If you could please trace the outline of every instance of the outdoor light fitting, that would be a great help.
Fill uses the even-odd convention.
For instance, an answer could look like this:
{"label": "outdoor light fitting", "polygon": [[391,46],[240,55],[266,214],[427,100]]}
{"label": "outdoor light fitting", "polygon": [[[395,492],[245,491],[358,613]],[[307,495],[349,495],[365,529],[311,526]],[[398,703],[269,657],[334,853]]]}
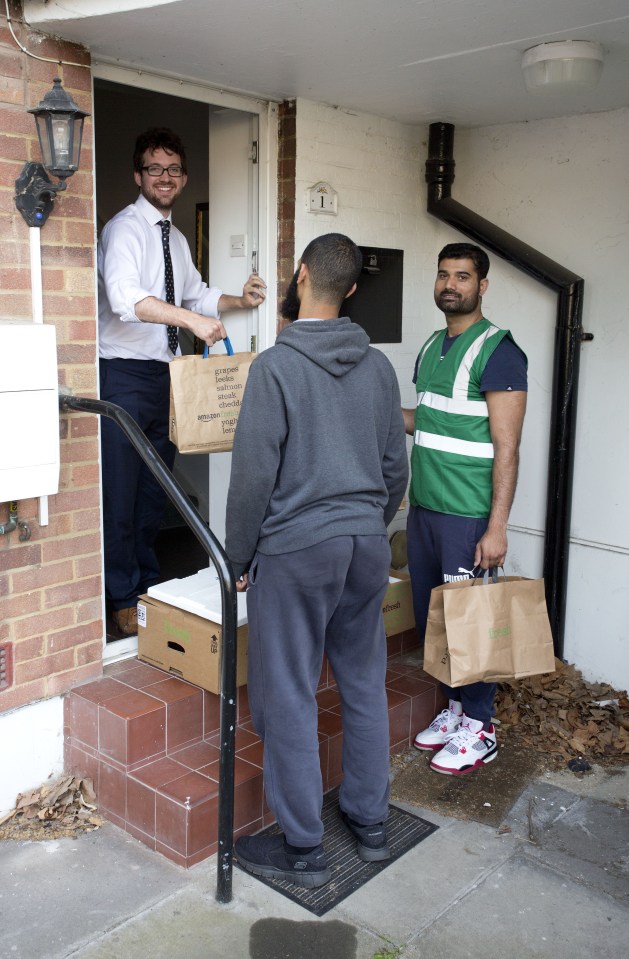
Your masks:
{"label": "outdoor light fitting", "polygon": [[592,41],[565,40],[543,43],[528,49],[523,54],[522,67],[528,92],[535,94],[566,94],[594,89],[599,81],[603,66],[603,49],[599,43]]}
{"label": "outdoor light fitting", "polygon": [[[16,206],[30,227],[42,227],[53,208],[55,194],[66,189],[66,179],[78,170],[84,120],[89,115],[81,110],[63,87],[59,78],[55,78],[51,89],[36,108],[29,110],[35,117],[43,163],[27,162],[16,182]],[[47,170],[61,180],[57,185],[50,180]]]}

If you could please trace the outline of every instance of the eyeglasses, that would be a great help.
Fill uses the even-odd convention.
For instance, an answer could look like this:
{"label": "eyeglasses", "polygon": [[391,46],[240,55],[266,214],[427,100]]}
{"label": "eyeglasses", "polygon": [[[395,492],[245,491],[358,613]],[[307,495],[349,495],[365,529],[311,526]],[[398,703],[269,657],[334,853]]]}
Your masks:
{"label": "eyeglasses", "polygon": [[146,166],[142,166],[141,170],[146,171],[150,176],[155,177],[161,176],[165,171],[171,176],[176,178],[182,176],[184,172],[182,165],[172,164],[167,167],[157,164],[151,164]]}

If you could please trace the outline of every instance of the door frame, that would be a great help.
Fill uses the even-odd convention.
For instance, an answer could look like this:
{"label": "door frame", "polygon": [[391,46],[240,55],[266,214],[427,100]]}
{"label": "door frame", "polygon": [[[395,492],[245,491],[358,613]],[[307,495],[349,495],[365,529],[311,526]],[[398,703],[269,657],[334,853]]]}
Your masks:
{"label": "door frame", "polygon": [[[191,100],[255,115],[258,119],[258,190],[256,211],[258,222],[258,271],[267,282],[267,295],[265,303],[258,311],[258,352],[274,344],[276,333],[277,295],[275,282],[269,279],[277,277],[277,181],[278,159],[278,102],[228,92],[198,83],[102,61],[92,64],[92,84],[95,79],[107,80],[123,85]],[[137,655],[137,637],[122,639],[107,645],[105,627],[103,633],[103,665]],[[105,597],[103,589],[102,621],[104,627],[106,620]],[[94,159],[94,202],[95,198],[97,172]],[[101,542],[103,531],[102,492],[101,494]],[[101,572],[104,581],[104,568]]]}
{"label": "door frame", "polygon": [[267,282],[267,297],[258,314],[258,350],[261,351],[274,343],[276,334],[277,294],[275,284],[269,279],[277,276],[277,232],[278,102],[227,92],[203,84],[100,61],[92,64],[92,79],[108,80],[119,84],[249,113],[258,116],[258,162],[259,168],[258,185],[258,271]]}

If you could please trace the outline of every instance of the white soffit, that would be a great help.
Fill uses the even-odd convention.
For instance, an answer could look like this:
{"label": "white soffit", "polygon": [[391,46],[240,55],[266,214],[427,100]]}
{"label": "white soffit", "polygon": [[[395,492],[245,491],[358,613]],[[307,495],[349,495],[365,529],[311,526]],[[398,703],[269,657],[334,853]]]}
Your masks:
{"label": "white soffit", "polygon": [[[629,106],[629,11],[626,0],[507,0],[387,0],[316,0],[230,0],[229,5],[217,0],[25,0],[25,18],[33,27],[89,46],[94,59],[124,64],[269,99],[302,97],[413,124],[444,120],[465,127],[609,110]],[[562,39],[592,40],[601,43],[606,55],[602,78],[597,90],[547,98],[543,102],[527,93],[521,67],[522,53],[532,45]]]}

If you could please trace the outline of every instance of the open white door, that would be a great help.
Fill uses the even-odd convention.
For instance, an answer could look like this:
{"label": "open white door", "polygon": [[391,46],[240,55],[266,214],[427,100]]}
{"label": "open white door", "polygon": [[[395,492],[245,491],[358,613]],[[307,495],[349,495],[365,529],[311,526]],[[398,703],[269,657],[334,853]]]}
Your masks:
{"label": "open white door", "polygon": [[[211,112],[209,127],[209,274],[226,292],[239,293],[249,275],[258,266],[258,117],[238,110],[227,109]],[[224,544],[226,503],[231,464],[231,453],[218,453],[209,455],[209,525],[219,540]],[[258,342],[259,310],[227,313],[222,317],[235,352],[254,350]],[[224,348],[220,343],[211,352],[220,354]]]}

